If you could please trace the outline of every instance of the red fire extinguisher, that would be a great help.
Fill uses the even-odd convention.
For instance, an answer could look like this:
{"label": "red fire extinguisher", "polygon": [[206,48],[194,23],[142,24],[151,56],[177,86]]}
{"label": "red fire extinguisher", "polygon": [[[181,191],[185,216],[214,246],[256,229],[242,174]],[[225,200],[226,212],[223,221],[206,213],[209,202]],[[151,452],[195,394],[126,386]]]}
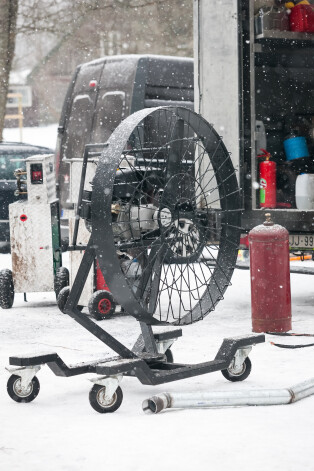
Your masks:
{"label": "red fire extinguisher", "polygon": [[271,155],[269,152],[264,149],[260,150],[264,153],[259,155],[258,154],[258,158],[265,158],[266,160],[260,163],[259,169],[260,177],[260,207],[271,208],[276,208],[276,162],[270,161]]}

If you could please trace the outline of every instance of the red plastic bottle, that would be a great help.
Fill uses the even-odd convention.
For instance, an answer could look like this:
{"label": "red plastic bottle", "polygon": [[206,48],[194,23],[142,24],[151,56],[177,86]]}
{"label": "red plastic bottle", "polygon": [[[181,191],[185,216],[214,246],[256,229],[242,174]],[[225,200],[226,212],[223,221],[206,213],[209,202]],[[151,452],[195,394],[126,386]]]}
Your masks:
{"label": "red plastic bottle", "polygon": [[314,33],[314,5],[299,4],[292,8],[289,16],[290,30],[297,32]]}

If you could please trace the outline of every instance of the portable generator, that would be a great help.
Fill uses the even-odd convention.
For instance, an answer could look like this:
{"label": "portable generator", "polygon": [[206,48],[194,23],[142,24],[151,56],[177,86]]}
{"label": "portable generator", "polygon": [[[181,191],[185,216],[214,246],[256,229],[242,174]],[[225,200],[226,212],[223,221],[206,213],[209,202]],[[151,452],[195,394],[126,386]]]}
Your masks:
{"label": "portable generator", "polygon": [[62,261],[59,216],[59,204],[56,194],[54,159],[54,154],[49,155],[35,155],[25,159],[26,169],[19,169],[15,171],[17,182],[16,196],[27,195],[27,200],[19,200],[9,205],[10,238],[12,262],[12,270],[5,269],[0,271],[0,306],[4,309],[12,308],[15,293],[24,293],[24,301],[28,292],[44,292],[55,291],[57,296],[63,287],[69,285],[69,274],[67,269],[62,266]]}

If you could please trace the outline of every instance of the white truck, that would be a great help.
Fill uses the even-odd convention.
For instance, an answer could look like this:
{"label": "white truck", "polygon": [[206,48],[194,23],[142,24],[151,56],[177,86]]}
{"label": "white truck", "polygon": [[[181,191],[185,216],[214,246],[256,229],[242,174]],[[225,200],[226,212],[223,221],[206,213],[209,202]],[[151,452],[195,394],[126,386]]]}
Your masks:
{"label": "white truck", "polygon": [[[207,119],[223,137],[223,141],[230,152],[240,185],[243,211],[241,224],[245,233],[265,220],[265,208],[261,208],[259,202],[259,165],[257,157],[262,147],[268,150],[277,166],[276,189],[277,205],[270,211],[274,220],[288,229],[290,236],[290,245],[293,250],[314,251],[314,187],[309,184],[301,187],[295,182],[308,181],[314,172],[314,34],[306,31],[299,31],[301,27],[291,23],[290,11],[279,0],[224,0],[213,3],[206,0],[194,0],[195,110]],[[303,142],[303,153],[297,148],[291,152],[287,152],[287,139],[289,144]],[[307,21],[312,21],[308,27],[314,29],[314,6],[309,4],[307,11],[312,12]],[[302,192],[301,203],[297,203],[300,190]]]}

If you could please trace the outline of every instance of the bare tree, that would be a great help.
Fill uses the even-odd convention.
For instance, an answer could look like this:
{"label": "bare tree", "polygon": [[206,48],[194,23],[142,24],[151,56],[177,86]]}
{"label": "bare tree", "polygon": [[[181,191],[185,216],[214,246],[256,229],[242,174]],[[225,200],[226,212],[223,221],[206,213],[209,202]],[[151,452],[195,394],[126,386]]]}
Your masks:
{"label": "bare tree", "polygon": [[[121,8],[130,9],[141,9],[151,5],[161,6],[166,5],[168,9],[172,9],[172,3],[167,0],[77,0],[74,2],[71,0],[24,0],[19,2],[19,0],[0,0],[0,23],[2,27],[0,31],[0,142],[2,139],[2,133],[4,125],[7,92],[9,83],[9,77],[12,65],[12,61],[14,56],[15,40],[17,34],[30,34],[32,35],[44,32],[59,38],[65,35],[70,35],[82,22],[84,18],[92,12],[109,9]],[[17,18],[18,9],[19,13]]]}
{"label": "bare tree", "polygon": [[18,9],[18,0],[0,0],[0,21],[1,25],[0,32],[0,142],[2,139],[2,133],[4,125],[6,106],[6,102],[9,83],[9,77],[14,55],[16,32],[16,25]]}

